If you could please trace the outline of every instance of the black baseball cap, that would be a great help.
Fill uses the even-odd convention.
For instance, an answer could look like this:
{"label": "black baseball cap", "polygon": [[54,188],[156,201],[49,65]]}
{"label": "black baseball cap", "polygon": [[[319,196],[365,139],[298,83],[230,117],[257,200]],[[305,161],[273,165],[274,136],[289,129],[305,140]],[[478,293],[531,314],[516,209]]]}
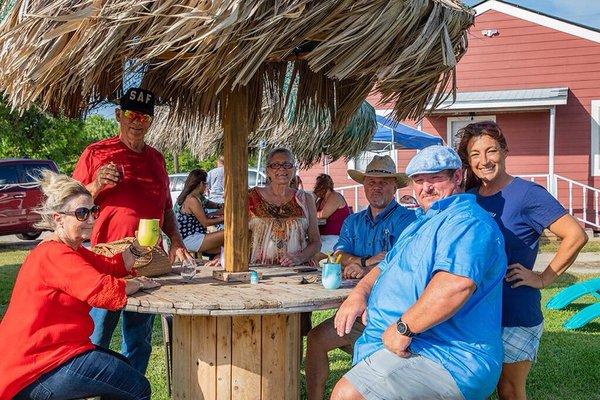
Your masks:
{"label": "black baseball cap", "polygon": [[129,88],[120,99],[120,108],[123,110],[129,110],[147,114],[153,117],[154,113],[155,97],[151,91],[140,88]]}

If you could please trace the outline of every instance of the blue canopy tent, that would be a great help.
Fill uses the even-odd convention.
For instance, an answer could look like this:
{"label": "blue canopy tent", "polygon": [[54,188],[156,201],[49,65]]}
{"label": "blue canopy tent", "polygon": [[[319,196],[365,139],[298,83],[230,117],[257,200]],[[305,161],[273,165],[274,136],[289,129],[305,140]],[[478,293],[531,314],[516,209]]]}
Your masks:
{"label": "blue canopy tent", "polygon": [[377,125],[377,130],[372,138],[371,142],[366,150],[370,152],[387,152],[391,151],[392,157],[396,165],[398,164],[396,149],[414,149],[419,150],[432,145],[443,144],[442,138],[428,134],[402,123],[397,122],[380,115],[376,115]]}
{"label": "blue canopy tent", "polygon": [[370,151],[403,149],[421,149],[433,145],[442,144],[442,138],[428,134],[402,123],[397,122],[377,114],[377,130],[372,139],[372,145],[369,149]]}

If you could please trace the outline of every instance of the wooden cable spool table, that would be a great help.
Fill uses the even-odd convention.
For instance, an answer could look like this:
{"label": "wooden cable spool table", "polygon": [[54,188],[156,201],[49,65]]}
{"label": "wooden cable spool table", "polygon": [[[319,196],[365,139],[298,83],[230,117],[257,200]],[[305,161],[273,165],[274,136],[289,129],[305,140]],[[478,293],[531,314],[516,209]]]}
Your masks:
{"label": "wooden cable spool table", "polygon": [[292,268],[276,267],[253,268],[263,276],[258,284],[224,282],[212,278],[212,269],[202,268],[191,281],[184,281],[177,273],[177,269],[171,274],[155,278],[163,285],[159,288],[139,292],[129,298],[125,310],[159,314],[173,314],[173,399],[204,399],[262,399],[298,399],[302,339],[300,333],[300,312],[337,308],[350,292],[353,282],[345,281],[341,289],[329,290],[323,288],[320,282],[301,284],[302,278],[313,282],[319,272],[295,272]]}

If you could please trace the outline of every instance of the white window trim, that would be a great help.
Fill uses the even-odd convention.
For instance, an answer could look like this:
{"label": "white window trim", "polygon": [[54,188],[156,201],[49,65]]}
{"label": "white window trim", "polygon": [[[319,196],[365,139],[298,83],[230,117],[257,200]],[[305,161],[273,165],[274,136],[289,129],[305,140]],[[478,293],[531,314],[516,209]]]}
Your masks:
{"label": "white window trim", "polygon": [[[584,27],[544,15],[533,12],[501,1],[493,0],[489,0],[474,7],[477,16],[478,16],[490,10],[492,10],[534,23],[549,28],[598,43],[600,43],[600,32],[595,31]],[[492,25],[490,28],[494,28]]]}
{"label": "white window trim", "polygon": [[590,113],[591,117],[591,147],[590,151],[591,155],[591,170],[592,176],[600,176],[600,100],[592,100],[591,103]]}
{"label": "white window trim", "polygon": [[452,142],[452,122],[459,121],[470,121],[474,122],[487,121],[492,121],[496,122],[496,115],[484,115],[470,116],[466,115],[468,116],[450,117],[447,118],[447,128],[446,143],[450,146],[455,146],[455,143]]}

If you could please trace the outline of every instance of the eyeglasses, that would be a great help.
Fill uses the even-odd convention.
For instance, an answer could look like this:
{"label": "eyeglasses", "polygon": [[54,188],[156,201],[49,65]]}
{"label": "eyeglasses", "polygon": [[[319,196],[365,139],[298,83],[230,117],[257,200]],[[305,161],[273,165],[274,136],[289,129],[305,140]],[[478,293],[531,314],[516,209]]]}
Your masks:
{"label": "eyeglasses", "polygon": [[123,116],[129,120],[133,122],[137,119],[143,124],[149,124],[153,119],[153,117],[147,114],[137,112],[130,110],[123,110]]}
{"label": "eyeglasses", "polygon": [[90,214],[96,219],[99,217],[100,207],[95,205],[90,208],[84,207],[80,207],[73,211],[60,212],[59,214],[76,216],[75,217],[77,220],[82,222],[87,220],[89,218]]}
{"label": "eyeglasses", "polygon": [[268,164],[267,167],[271,169],[277,170],[282,168],[288,170],[293,168],[294,166],[293,164],[288,162],[280,163],[273,162],[273,163]]}

